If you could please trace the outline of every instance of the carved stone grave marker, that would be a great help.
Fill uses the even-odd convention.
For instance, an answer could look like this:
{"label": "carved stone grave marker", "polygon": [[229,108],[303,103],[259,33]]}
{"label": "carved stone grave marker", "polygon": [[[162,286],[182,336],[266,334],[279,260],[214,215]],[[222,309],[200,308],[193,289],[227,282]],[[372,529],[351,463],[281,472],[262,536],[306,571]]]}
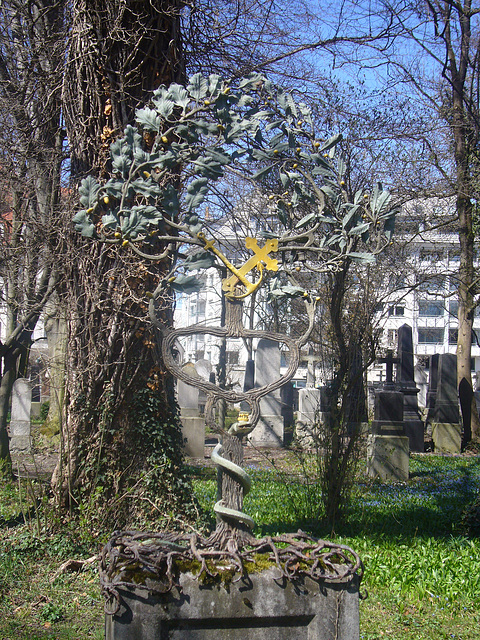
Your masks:
{"label": "carved stone grave marker", "polygon": [[432,424],[432,437],[434,442],[435,450],[440,452],[459,453],[461,449],[461,429],[457,387],[457,379],[456,354],[440,354],[439,359],[437,389],[434,414],[434,418]]}
{"label": "carved stone grave marker", "polygon": [[[260,401],[260,418],[257,425],[250,435],[249,440],[257,446],[266,447],[281,447],[284,443],[284,430],[283,417],[281,412],[282,406],[279,389],[262,397]],[[255,360],[255,388],[266,386],[280,376],[280,369],[281,357],[278,342],[263,338],[258,341]]]}
{"label": "carved stone grave marker", "polygon": [[409,441],[405,434],[403,418],[404,414],[404,398],[402,392],[396,389],[393,380],[393,364],[399,360],[394,358],[390,351],[385,358],[378,360],[386,364],[386,379],[382,389],[375,392],[375,409],[374,420],[372,424],[372,433],[367,440],[367,475],[371,477],[378,477],[384,480],[406,481],[409,476]]}
{"label": "carved stone grave marker", "polygon": [[32,385],[30,381],[23,378],[19,378],[14,382],[12,393],[12,404],[10,428],[10,452],[16,452],[29,453],[31,450],[31,413],[32,391]]}
{"label": "carved stone grave marker", "polygon": [[411,452],[424,452],[424,425],[421,419],[418,407],[418,397],[419,390],[416,385],[414,377],[414,360],[412,328],[409,325],[405,324],[398,329],[398,357],[400,362],[397,366],[397,380],[404,397],[404,421],[405,433],[409,439],[409,447]]}
{"label": "carved stone grave marker", "polygon": [[[204,458],[205,434],[205,422],[204,418],[200,416],[199,407],[199,389],[187,384],[178,378],[177,383],[177,397],[180,408],[180,417],[183,435],[186,440],[185,445],[185,454],[190,457],[199,458]],[[193,363],[188,363],[182,368],[194,377],[200,377]]]}

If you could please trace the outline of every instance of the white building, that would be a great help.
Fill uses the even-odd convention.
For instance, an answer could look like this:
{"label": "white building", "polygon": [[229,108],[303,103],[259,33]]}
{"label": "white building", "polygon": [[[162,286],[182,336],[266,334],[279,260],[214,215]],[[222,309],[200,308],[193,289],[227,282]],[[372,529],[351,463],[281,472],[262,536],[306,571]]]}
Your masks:
{"label": "white building", "polygon": [[[405,323],[412,327],[416,366],[428,369],[429,355],[456,352],[458,329],[458,297],[459,237],[450,201],[432,201],[416,201],[405,206],[399,218],[397,241],[402,247],[398,255],[396,267],[390,277],[392,292],[386,298],[381,310],[382,342],[383,347],[395,350],[397,345],[397,329]],[[480,306],[475,315],[472,342],[472,367],[474,386],[480,375]],[[369,376],[374,381],[382,380],[382,368],[376,365]]]}
{"label": "white building", "polygon": [[[459,255],[459,242],[454,213],[448,200],[430,200],[407,203],[398,218],[395,250],[392,262],[380,256],[378,264],[384,270],[386,287],[378,317],[378,321],[382,329],[381,346],[385,349],[397,349],[397,329],[404,324],[412,326],[415,360],[418,370],[428,370],[429,356],[434,354],[455,353],[458,327],[457,312],[458,307],[457,294]],[[174,322],[178,326],[187,326],[198,323],[219,326],[221,313],[221,279],[217,270],[211,269],[202,274],[206,285],[199,293],[178,296]],[[184,363],[206,359],[215,367],[220,353],[220,340],[213,336],[196,334],[182,340]],[[247,351],[242,340],[229,340],[227,346],[227,375],[231,383],[242,383]],[[475,318],[472,345],[472,367],[474,386],[480,383],[480,306]],[[296,387],[306,386],[308,366],[312,372],[312,363],[307,364],[309,358],[305,354],[294,381]],[[381,382],[385,375],[384,365],[373,365],[367,378],[372,382]],[[262,313],[255,313],[255,324],[261,323]],[[323,383],[316,378],[317,385]],[[226,226],[221,230],[226,233]]]}

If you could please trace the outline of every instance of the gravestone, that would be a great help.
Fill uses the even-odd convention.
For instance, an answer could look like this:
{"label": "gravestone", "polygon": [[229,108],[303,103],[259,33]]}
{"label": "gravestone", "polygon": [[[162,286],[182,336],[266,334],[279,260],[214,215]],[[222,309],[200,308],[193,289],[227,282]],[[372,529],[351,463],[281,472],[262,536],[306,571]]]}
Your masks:
{"label": "gravestone", "polygon": [[[195,369],[199,376],[206,381],[210,381],[210,376],[213,371],[212,365],[210,361],[205,359],[198,359],[195,364]],[[203,390],[199,389],[198,398],[198,408],[200,413],[203,413],[206,404],[207,398],[206,394]]]}
{"label": "gravestone", "polygon": [[[199,407],[199,389],[187,384],[178,378],[177,383],[177,398],[180,409],[180,418],[182,426],[182,433],[185,440],[184,449],[186,456],[197,458],[204,458],[205,436],[205,423],[204,418],[200,416]],[[196,370],[193,363],[187,363],[183,368],[190,377],[199,378],[201,377]]]}
{"label": "gravestone", "polygon": [[301,447],[308,448],[318,444],[319,432],[321,425],[329,425],[331,418],[330,391],[329,386],[323,386],[318,388],[303,388],[299,390],[299,409],[297,413],[297,419],[295,427],[295,437]]}
{"label": "gravestone", "polygon": [[[255,363],[253,359],[247,359],[245,366],[244,380],[243,387],[243,392],[247,392],[253,389],[255,385]],[[250,405],[245,401],[240,402],[240,410],[243,412],[250,412]]]}
{"label": "gravestone", "polygon": [[367,441],[367,475],[374,478],[378,477],[383,480],[407,481],[409,476],[409,440],[405,433],[403,420],[404,412],[404,397],[401,391],[397,390],[393,381],[393,365],[398,359],[393,358],[393,354],[389,352],[386,357],[378,361],[386,363],[386,378],[382,389],[375,392],[375,406],[374,420],[372,424],[372,432]]}
{"label": "gravestone", "polygon": [[[256,426],[249,436],[249,441],[257,447],[281,447],[284,443],[284,425],[281,411],[282,407],[279,388],[273,392],[264,396],[260,400],[260,417]],[[281,356],[278,342],[267,339],[260,339],[257,346],[255,361],[255,388],[263,387],[278,379],[280,375]]]}
{"label": "gravestone", "polygon": [[12,393],[12,402],[10,428],[10,451],[13,453],[17,452],[26,453],[31,453],[31,413],[32,391],[32,384],[28,379],[20,378],[14,382]]}
{"label": "gravestone", "polygon": [[419,390],[418,397],[418,402],[419,410],[423,415],[423,409],[425,409],[427,405],[426,402],[428,387],[428,374],[424,367],[420,364],[415,365],[415,370],[414,377],[416,386]]}
{"label": "gravestone", "polygon": [[434,443],[435,451],[453,453],[459,453],[461,449],[461,429],[457,387],[457,366],[455,354],[441,354],[439,357],[437,387],[434,415],[432,426],[432,438]]}
{"label": "gravestone", "polygon": [[439,354],[435,354],[429,357],[429,378],[427,396],[427,416],[426,420],[427,424],[433,423],[434,419],[436,395],[437,393],[438,376]]}
{"label": "gravestone", "polygon": [[347,435],[352,436],[358,434],[368,429],[367,403],[364,385],[363,368],[363,359],[361,350],[358,346],[355,349],[349,370],[349,392],[345,400],[345,413],[347,421]]}
{"label": "gravestone", "polygon": [[[292,382],[289,382],[280,388],[281,406],[281,412],[283,419],[285,444],[289,444],[293,438],[294,418],[294,411],[293,407],[294,401],[294,388]],[[288,440],[287,437],[287,432],[288,434]]]}
{"label": "gravestone", "polygon": [[397,366],[397,382],[404,397],[404,423],[405,433],[409,440],[410,451],[415,452],[424,452],[424,425],[419,412],[417,396],[419,392],[414,379],[414,358],[412,329],[409,325],[405,324],[398,329],[398,355],[399,363]]}
{"label": "gravestone", "polygon": [[255,363],[253,359],[247,359],[245,366],[245,371],[244,380],[243,391],[246,392],[254,388],[255,384]]}
{"label": "gravestone", "polygon": [[358,578],[345,583],[324,583],[306,577],[294,582],[278,577],[278,569],[269,569],[259,573],[252,573],[230,583],[226,587],[220,584],[203,584],[192,574],[181,574],[179,581],[180,587],[166,593],[149,594],[138,590],[133,592],[121,587],[117,588],[121,598],[120,610],[115,614],[106,616],[105,640],[334,640],[359,640],[359,593]]}

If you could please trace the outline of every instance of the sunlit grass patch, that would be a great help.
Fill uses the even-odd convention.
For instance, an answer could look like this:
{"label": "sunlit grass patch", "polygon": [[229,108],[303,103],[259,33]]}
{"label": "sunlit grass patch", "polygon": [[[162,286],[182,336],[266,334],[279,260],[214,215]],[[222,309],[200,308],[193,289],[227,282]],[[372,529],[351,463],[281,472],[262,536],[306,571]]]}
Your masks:
{"label": "sunlit grass patch", "polygon": [[[332,540],[349,545],[359,553],[365,565],[364,587],[370,595],[361,605],[361,638],[365,640],[427,640],[441,638],[452,640],[478,640],[480,616],[480,540],[465,538],[461,528],[461,517],[466,505],[474,498],[480,487],[480,457],[420,456],[410,457],[410,481],[403,483],[386,483],[371,481],[360,475],[354,492],[347,522],[337,528]],[[312,492],[316,491],[316,502],[320,502],[318,485],[299,479],[296,473],[279,475],[272,471],[251,470],[253,484],[251,493],[245,498],[245,510],[258,522],[257,535],[294,531],[300,526],[306,530],[312,523],[307,516],[314,503]],[[205,509],[212,509],[216,498],[216,483],[212,480],[207,481],[196,481],[196,491]],[[314,533],[323,537],[332,537],[318,527]]]}

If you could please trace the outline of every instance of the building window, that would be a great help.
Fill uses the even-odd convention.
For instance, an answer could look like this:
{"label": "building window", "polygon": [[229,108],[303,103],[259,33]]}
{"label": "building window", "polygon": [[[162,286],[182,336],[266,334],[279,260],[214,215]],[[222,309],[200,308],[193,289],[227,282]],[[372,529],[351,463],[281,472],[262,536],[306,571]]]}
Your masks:
{"label": "building window", "polygon": [[419,312],[419,316],[424,317],[436,317],[443,316],[444,312],[444,305],[442,301],[420,300],[418,304]]}
{"label": "building window", "polygon": [[424,261],[435,262],[440,261],[444,259],[444,250],[426,249],[421,249],[420,254],[420,260]]}
{"label": "building window", "polygon": [[449,303],[449,313],[456,318],[458,317],[458,301],[454,300],[450,300]]}
{"label": "building window", "polygon": [[458,340],[458,329],[454,328],[456,329],[449,329],[449,345],[456,345]]}
{"label": "building window", "polygon": [[397,330],[393,329],[388,329],[387,334],[387,341],[389,345],[393,344],[393,343],[397,342],[398,337],[397,332]]}
{"label": "building window", "polygon": [[423,327],[418,329],[418,343],[423,344],[439,344],[443,343],[444,337],[444,329],[442,328]]}
{"label": "building window", "polygon": [[449,252],[449,258],[450,262],[459,262],[460,258],[460,250],[458,249],[450,249]]}
{"label": "building window", "polygon": [[430,277],[426,276],[417,281],[417,289],[420,291],[430,293],[435,293],[442,292],[445,288],[445,276],[432,276]]}
{"label": "building window", "polygon": [[389,309],[389,315],[392,316],[392,315],[397,316],[404,316],[405,307],[401,306],[391,306]]}
{"label": "building window", "polygon": [[226,358],[227,356],[227,364],[233,365],[237,365],[239,362],[239,352],[237,351],[227,351]]}

